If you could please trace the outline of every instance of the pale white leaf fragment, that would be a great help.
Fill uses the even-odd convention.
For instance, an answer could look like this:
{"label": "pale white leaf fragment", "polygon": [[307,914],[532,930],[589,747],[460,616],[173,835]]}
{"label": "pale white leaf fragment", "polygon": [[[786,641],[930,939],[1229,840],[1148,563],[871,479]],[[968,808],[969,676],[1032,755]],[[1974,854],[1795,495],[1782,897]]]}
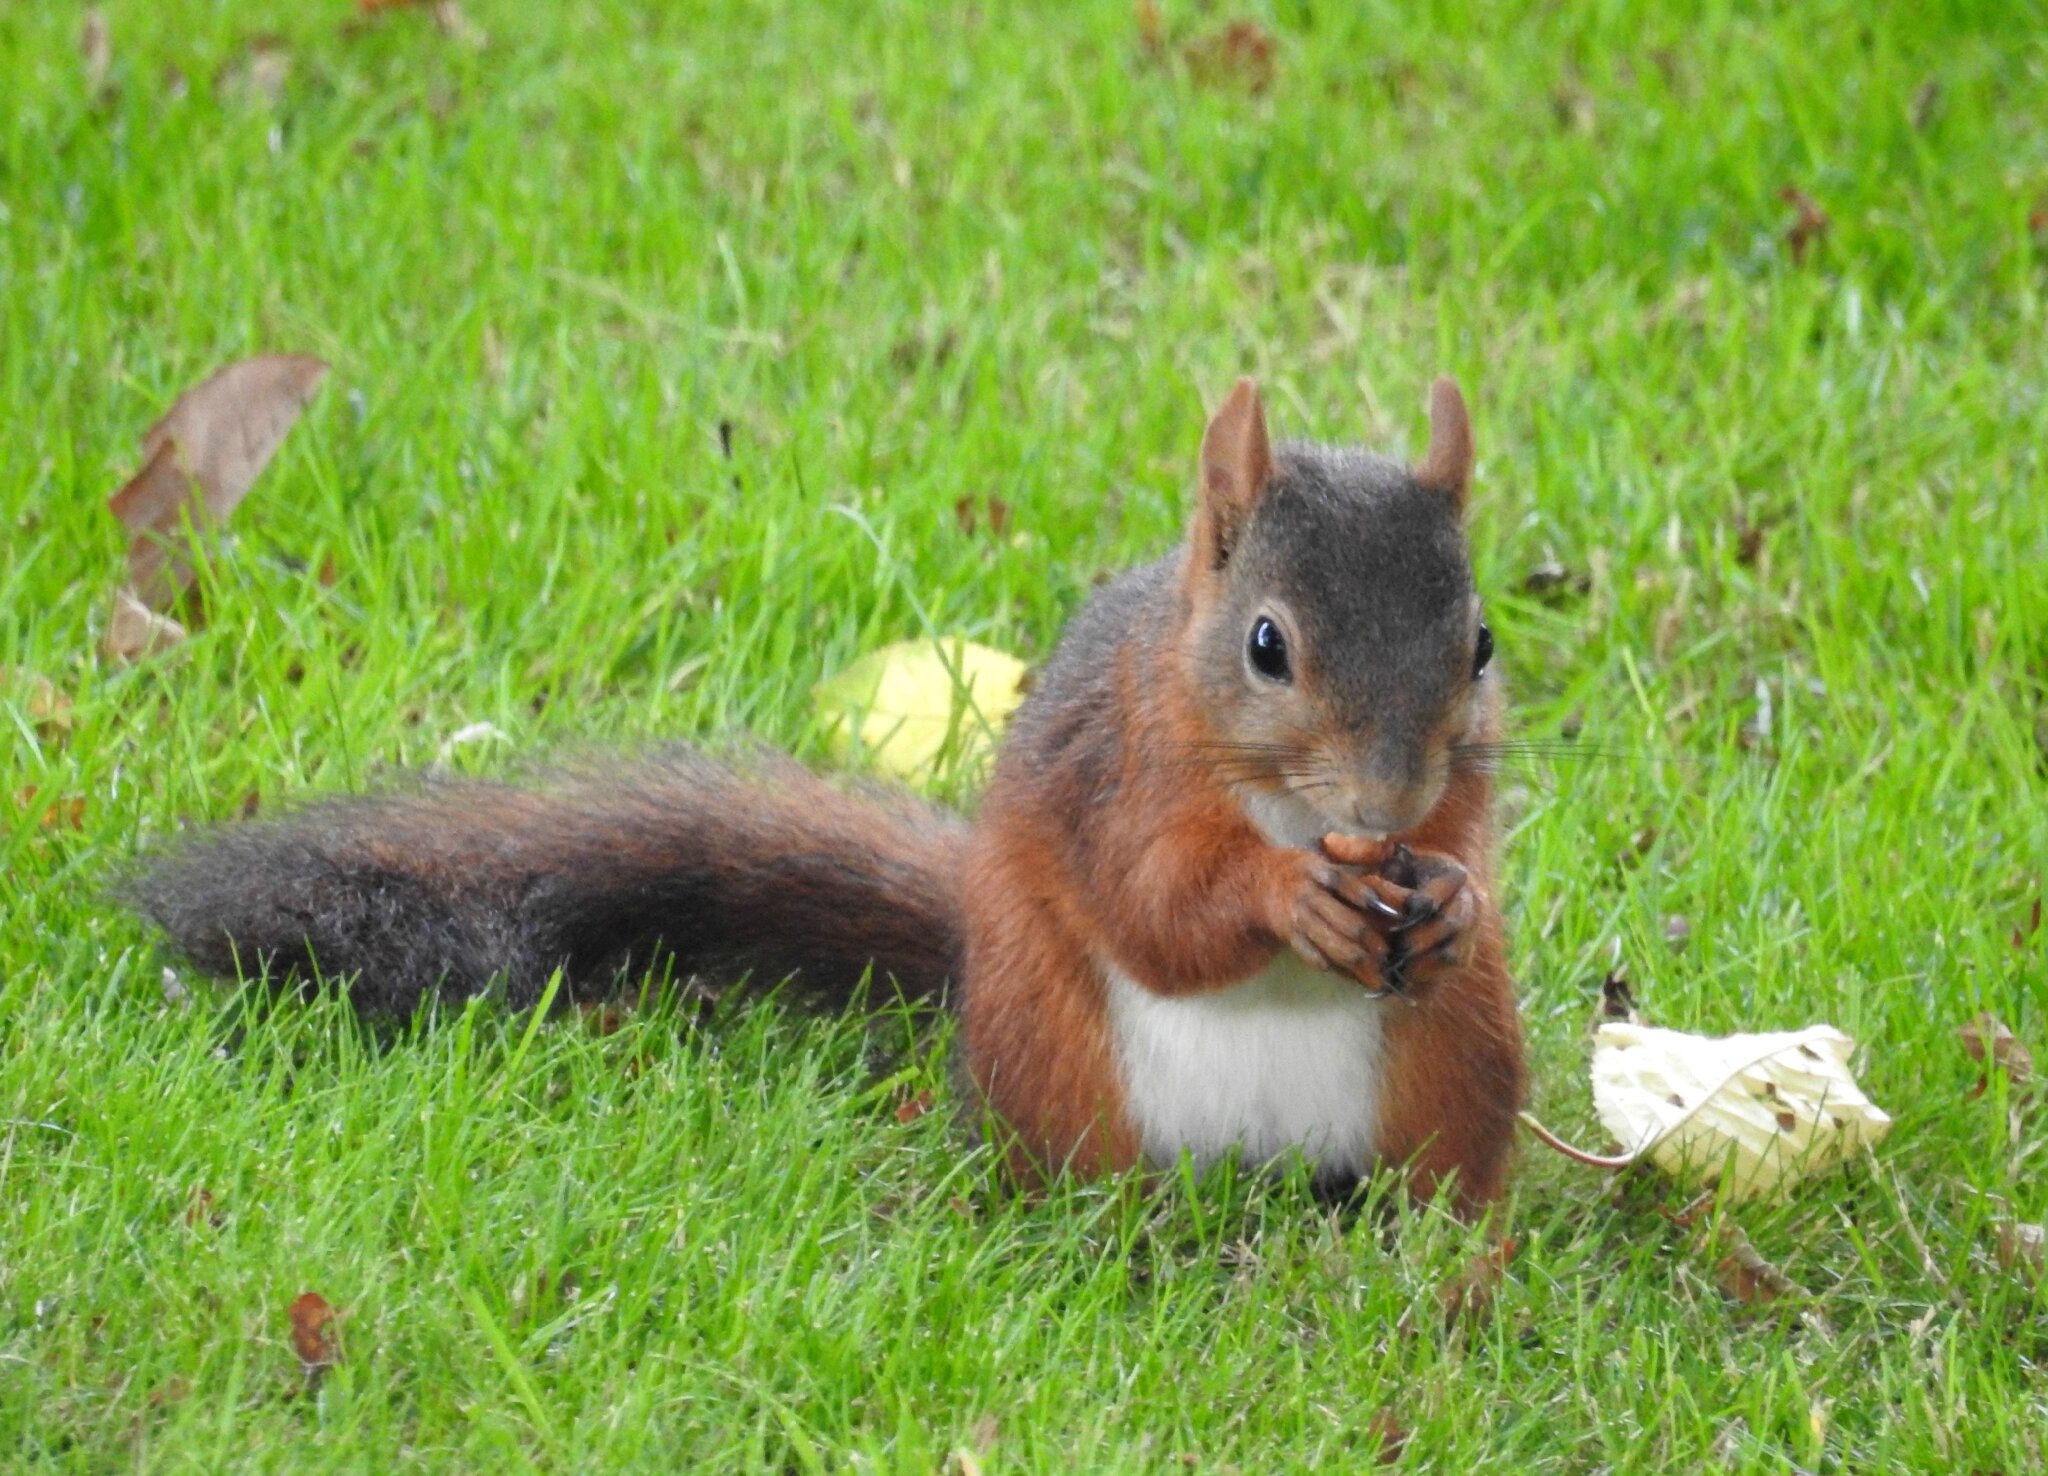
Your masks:
{"label": "pale white leaf fragment", "polygon": [[82,22],[79,39],[79,48],[84,67],[87,90],[96,98],[102,95],[106,87],[112,63],[111,37],[107,19],[102,8],[95,6],[88,9]]}
{"label": "pale white leaf fragment", "polygon": [[1662,1171],[1689,1184],[1718,1180],[1719,1193],[1728,1200],[1783,1194],[1796,1179],[1822,1171],[1883,1138],[1893,1120],[1862,1094],[1847,1066],[1855,1041],[1830,1025],[1816,1024],[1797,1031],[1708,1037],[1618,1021],[1596,1029],[1591,1071],[1596,1112],[1631,1157],[1647,1157]]}
{"label": "pale white leaf fragment", "polygon": [[478,721],[466,725],[452,733],[443,741],[438,750],[437,761],[445,764],[457,750],[481,742],[507,743],[512,741],[510,735],[488,721]]}
{"label": "pale white leaf fragment", "polygon": [[178,621],[150,609],[138,599],[131,589],[123,588],[115,592],[112,611],[103,642],[103,652],[109,659],[120,662],[131,662],[173,647],[186,639],[187,631]]}
{"label": "pale white leaf fragment", "polygon": [[488,45],[488,33],[465,14],[459,0],[436,0],[433,10],[433,17],[440,32],[448,38],[471,48],[480,49]]}
{"label": "pale white leaf fragment", "polygon": [[259,35],[251,39],[243,54],[224,65],[216,75],[216,88],[221,95],[242,102],[259,102],[273,107],[282,102],[292,66],[292,59],[283,41],[275,36]]}
{"label": "pale white leaf fragment", "polygon": [[2002,1268],[2019,1276],[2031,1283],[2039,1281],[2048,1267],[2048,1230],[2039,1224],[2002,1220],[1997,1225],[1997,1258]]}

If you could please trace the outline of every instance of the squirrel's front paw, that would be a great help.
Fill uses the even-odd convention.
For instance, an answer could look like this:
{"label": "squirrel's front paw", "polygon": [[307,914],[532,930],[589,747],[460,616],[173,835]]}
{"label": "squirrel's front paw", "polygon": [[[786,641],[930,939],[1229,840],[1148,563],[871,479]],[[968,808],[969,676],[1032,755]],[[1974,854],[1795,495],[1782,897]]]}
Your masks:
{"label": "squirrel's front paw", "polygon": [[1369,881],[1379,901],[1400,915],[1389,924],[1385,972],[1390,988],[1417,992],[1469,963],[1475,947],[1474,927],[1478,916],[1478,901],[1465,867],[1452,858],[1434,852],[1414,852],[1402,846]]}
{"label": "squirrel's front paw", "polygon": [[1297,955],[1315,967],[1352,978],[1374,994],[1389,988],[1390,929],[1400,923],[1404,914],[1382,897],[1373,877],[1355,866],[1341,865],[1326,858],[1310,856],[1294,890],[1283,936]]}

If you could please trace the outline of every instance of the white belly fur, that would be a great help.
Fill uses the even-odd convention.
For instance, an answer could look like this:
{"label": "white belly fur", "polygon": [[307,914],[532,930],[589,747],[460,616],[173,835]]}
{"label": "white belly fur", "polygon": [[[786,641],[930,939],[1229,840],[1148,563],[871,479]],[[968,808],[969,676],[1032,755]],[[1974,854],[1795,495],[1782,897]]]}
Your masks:
{"label": "white belly fur", "polygon": [[1290,952],[1242,983],[1211,993],[1179,997],[1156,995],[1113,967],[1105,968],[1110,1013],[1127,1109],[1148,1164],[1170,1166],[1185,1149],[1199,1166],[1213,1162],[1236,1148],[1246,1163],[1264,1163],[1296,1150],[1327,1174],[1363,1175],[1375,1159],[1381,1079],[1381,1012],[1386,1006],[1354,983],[1308,966]]}

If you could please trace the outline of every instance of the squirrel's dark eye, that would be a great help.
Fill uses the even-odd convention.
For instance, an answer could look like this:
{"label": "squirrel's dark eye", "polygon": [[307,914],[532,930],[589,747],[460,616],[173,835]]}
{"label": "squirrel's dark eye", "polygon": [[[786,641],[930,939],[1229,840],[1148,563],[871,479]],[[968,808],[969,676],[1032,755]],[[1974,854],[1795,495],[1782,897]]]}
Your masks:
{"label": "squirrel's dark eye", "polygon": [[1490,662],[1494,651],[1494,640],[1490,628],[1483,622],[1479,625],[1473,661],[1472,676],[1475,681],[1483,674]]}
{"label": "squirrel's dark eye", "polygon": [[1285,636],[1275,621],[1268,617],[1262,616],[1255,620],[1248,638],[1247,655],[1252,666],[1259,675],[1273,681],[1285,682],[1291,678],[1291,667]]}

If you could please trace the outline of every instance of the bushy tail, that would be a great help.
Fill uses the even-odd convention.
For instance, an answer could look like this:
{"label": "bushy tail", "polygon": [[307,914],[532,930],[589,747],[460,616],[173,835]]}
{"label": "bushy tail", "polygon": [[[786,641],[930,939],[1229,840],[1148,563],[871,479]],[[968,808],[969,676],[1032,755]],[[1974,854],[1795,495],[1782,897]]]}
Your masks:
{"label": "bushy tail", "polygon": [[352,997],[367,1012],[408,1012],[433,992],[465,997],[502,979],[510,1003],[532,1004],[558,966],[574,994],[585,997],[616,988],[620,975],[672,956],[679,974],[752,975],[771,982],[795,974],[804,990],[836,1004],[851,995],[871,965],[878,986],[891,977],[912,997],[936,996],[956,971],[962,945],[958,877],[967,837],[962,820],[903,794],[840,791],[781,755],[750,755],[736,768],[683,748],[602,768],[591,762],[541,775],[530,787],[480,781],[428,781],[407,792],[318,802],[280,819],[228,826],[186,841],[121,887],[124,897],[163,929],[178,950],[209,972],[353,976]]}

